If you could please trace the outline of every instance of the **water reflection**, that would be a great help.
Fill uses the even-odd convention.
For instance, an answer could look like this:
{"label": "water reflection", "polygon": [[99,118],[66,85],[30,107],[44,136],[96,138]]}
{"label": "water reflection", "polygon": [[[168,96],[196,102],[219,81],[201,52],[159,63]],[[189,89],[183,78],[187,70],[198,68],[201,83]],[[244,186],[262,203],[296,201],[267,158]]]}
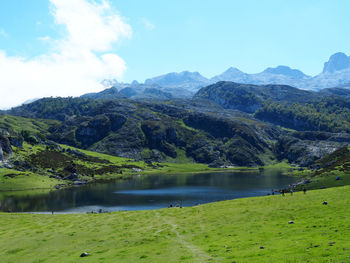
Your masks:
{"label": "water reflection", "polygon": [[64,189],[47,193],[45,192],[35,194],[17,193],[0,193],[0,208],[2,211],[25,212],[35,211],[36,212],[79,212],[96,211],[100,209],[111,211],[126,210],[134,210],[153,209],[167,207],[171,204],[181,204],[184,206],[191,206],[211,202],[252,196],[265,195],[273,189],[279,189],[288,185],[294,182],[294,178],[283,176],[279,170],[266,170],[261,172],[254,171],[246,172],[230,172],[195,174],[167,175],[147,175],[138,177],[128,180],[105,183],[98,183],[77,188],[68,189]]}

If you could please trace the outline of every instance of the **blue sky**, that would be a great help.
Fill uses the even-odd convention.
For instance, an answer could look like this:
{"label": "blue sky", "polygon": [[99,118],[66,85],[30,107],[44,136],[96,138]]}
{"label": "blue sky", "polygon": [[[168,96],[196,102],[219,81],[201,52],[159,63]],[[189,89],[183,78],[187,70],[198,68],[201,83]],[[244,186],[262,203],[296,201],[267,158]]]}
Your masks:
{"label": "blue sky", "polygon": [[[135,32],[134,36],[126,45],[121,48],[119,53],[127,62],[129,70],[126,74],[126,79],[143,78],[171,71],[180,71],[186,69],[199,72],[208,77],[221,73],[232,65],[248,73],[257,73],[270,66],[286,65],[303,70],[307,74],[315,75],[322,71],[323,64],[331,54],[340,51],[350,53],[350,21],[349,17],[350,1],[289,0],[255,0],[236,1],[232,0],[201,1],[193,0],[161,1],[149,0],[151,1],[117,1],[113,2],[124,16],[128,17]],[[144,31],[138,21],[139,17],[145,17],[153,23],[155,27],[150,33]],[[130,2],[137,3],[130,6]]]}
{"label": "blue sky", "polygon": [[[64,79],[74,78],[71,83],[79,83],[79,79],[72,76],[75,68],[81,69],[77,74],[81,77],[91,76],[90,82],[84,83],[87,92],[98,89],[93,87],[93,79],[112,77],[125,81],[143,81],[147,78],[173,71],[196,70],[208,78],[219,74],[231,66],[236,67],[248,73],[257,73],[270,66],[285,65],[300,69],[307,74],[313,75],[318,74],[331,54],[340,51],[350,54],[350,20],[348,14],[350,7],[350,1],[344,0],[264,0],[247,0],[243,1],[225,0],[176,0],[111,0],[107,1],[77,0],[14,0],[2,1],[0,12],[0,65],[7,70],[7,63],[15,62],[12,68],[19,68],[25,72],[33,71],[26,83],[30,86],[43,86],[33,93],[28,90],[23,98],[31,96],[66,95],[76,95],[86,90],[75,88],[69,88],[69,81],[60,83],[61,91],[57,88],[43,92],[43,87],[49,86],[47,77],[46,83],[39,83],[39,77],[53,75],[58,69],[62,74],[51,82],[57,83]],[[9,78],[4,82],[0,77],[0,85],[14,85],[21,86],[22,82],[10,83]],[[111,25],[108,19],[112,17],[114,21]],[[96,65],[85,68],[88,63]],[[8,90],[9,95],[15,87]],[[43,69],[48,71],[39,74]]]}

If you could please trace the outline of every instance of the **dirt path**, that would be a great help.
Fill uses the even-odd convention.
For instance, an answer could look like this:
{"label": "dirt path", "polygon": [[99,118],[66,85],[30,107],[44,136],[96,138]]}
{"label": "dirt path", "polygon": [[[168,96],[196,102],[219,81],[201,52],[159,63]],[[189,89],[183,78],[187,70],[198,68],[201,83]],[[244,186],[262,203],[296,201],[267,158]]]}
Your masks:
{"label": "dirt path", "polygon": [[157,213],[157,215],[163,222],[167,224],[171,227],[171,231],[177,236],[178,242],[191,252],[193,256],[196,260],[196,262],[209,262],[207,261],[214,262],[218,262],[218,260],[213,258],[213,257],[192,243],[188,241],[186,241],[184,237],[178,230],[179,228],[177,224],[167,217],[167,218]]}

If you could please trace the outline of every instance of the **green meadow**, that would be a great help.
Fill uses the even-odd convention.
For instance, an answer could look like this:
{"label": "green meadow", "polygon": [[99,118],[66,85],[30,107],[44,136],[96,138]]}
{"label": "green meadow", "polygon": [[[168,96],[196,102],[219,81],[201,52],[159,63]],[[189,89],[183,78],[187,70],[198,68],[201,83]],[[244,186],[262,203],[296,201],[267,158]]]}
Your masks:
{"label": "green meadow", "polygon": [[[305,194],[298,192],[284,197],[280,195],[262,197],[239,199],[186,208],[172,208],[157,210],[107,213],[103,214],[0,214],[0,249],[1,262],[261,262],[350,262],[350,198],[350,186],[319,190],[309,191]],[[84,252],[89,252],[89,256],[83,258],[79,255]],[[322,205],[323,201],[327,201],[328,205]]]}

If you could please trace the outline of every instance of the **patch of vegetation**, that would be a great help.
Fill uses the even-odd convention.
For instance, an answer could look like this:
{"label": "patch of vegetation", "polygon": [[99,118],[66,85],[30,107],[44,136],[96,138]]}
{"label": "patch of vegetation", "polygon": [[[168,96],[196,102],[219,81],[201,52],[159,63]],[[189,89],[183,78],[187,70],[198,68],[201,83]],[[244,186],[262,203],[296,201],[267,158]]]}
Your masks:
{"label": "patch of vegetation", "polygon": [[19,115],[26,115],[29,117],[33,117],[45,119],[51,119],[63,121],[65,120],[66,116],[78,116],[85,115],[90,112],[98,106],[100,102],[92,99],[82,98],[71,98],[73,97],[65,98],[46,98],[38,100],[32,103],[26,104],[16,108],[12,109],[12,113]]}
{"label": "patch of vegetation", "polygon": [[62,182],[56,179],[46,176],[31,172],[26,171],[26,172],[17,171],[12,169],[2,168],[0,170],[0,192],[5,191],[26,190],[41,189],[48,188],[52,188],[59,183],[66,184],[66,182]]}
{"label": "patch of vegetation", "polygon": [[315,176],[336,170],[339,170],[339,172],[346,172],[350,173],[350,148],[346,147],[343,147],[328,155],[315,163],[315,166],[320,166],[320,169],[314,174]]}
{"label": "patch of vegetation", "polygon": [[302,178],[302,183],[298,185],[297,189],[299,190],[304,188],[309,189],[316,189],[334,187],[342,186],[346,185],[350,185],[350,151],[348,147],[343,147],[330,154],[323,158],[315,162],[315,163],[311,168],[307,169],[301,169],[301,171],[295,170],[293,174]]}
{"label": "patch of vegetation", "polygon": [[48,136],[50,127],[55,126],[60,124],[60,122],[55,120],[39,119],[33,119],[14,116],[8,115],[1,115],[0,113],[0,128],[17,134],[22,134],[20,133],[26,132],[32,134],[40,134],[44,136]]}
{"label": "patch of vegetation", "polygon": [[270,100],[266,101],[260,109],[255,113],[255,117],[261,120],[270,122],[289,128],[297,130],[322,131],[335,132],[345,132],[350,133],[350,100],[338,97],[328,97],[305,104],[297,103],[290,104],[288,103],[273,102]]}

